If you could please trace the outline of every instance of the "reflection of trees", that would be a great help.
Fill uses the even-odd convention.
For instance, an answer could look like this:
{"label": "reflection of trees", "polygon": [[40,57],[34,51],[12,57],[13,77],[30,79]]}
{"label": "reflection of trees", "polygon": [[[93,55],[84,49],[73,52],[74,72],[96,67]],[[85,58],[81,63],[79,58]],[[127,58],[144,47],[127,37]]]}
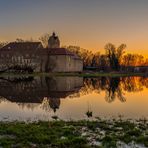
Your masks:
{"label": "reflection of trees", "polygon": [[32,112],[35,108],[39,107],[40,104],[36,103],[18,103],[16,104],[20,107],[18,108],[25,109],[26,108],[31,110]]}
{"label": "reflection of trees", "polygon": [[94,92],[96,93],[100,93],[101,91],[105,91],[106,96],[105,98],[107,102],[111,102],[115,100],[115,98],[117,98],[121,101],[124,102],[125,100],[123,91],[121,87],[121,79],[119,78],[114,78],[104,77],[100,77],[98,78],[85,78],[84,81],[84,87],[80,90],[79,95],[80,96],[86,95]]}
{"label": "reflection of trees", "polygon": [[48,110],[48,112],[51,111],[52,108],[55,113],[58,108],[59,110],[60,103],[60,99],[52,98],[44,98],[41,105],[41,108],[47,112]]}
{"label": "reflection of trees", "polygon": [[143,90],[143,86],[145,86],[141,83],[140,79],[142,78],[138,77],[124,77],[126,78],[122,78],[122,86],[125,91],[130,92],[135,92],[142,91]]}
{"label": "reflection of trees", "polygon": [[55,113],[58,108],[59,110],[60,103],[60,99],[53,98],[49,98],[45,97],[42,102],[43,103],[17,103],[17,104],[21,109],[25,109],[26,108],[31,110],[32,112],[35,108],[39,107],[45,111],[48,112],[52,111],[50,110],[52,109]]}
{"label": "reflection of trees", "polygon": [[84,81],[84,86],[79,93],[79,96],[86,95],[94,92],[96,93],[100,93],[101,91],[105,91],[105,98],[108,103],[113,102],[117,97],[121,102],[125,102],[125,92],[136,92],[141,91],[145,88],[144,87],[148,88],[148,78],[144,77],[121,77],[123,78],[115,77],[100,77],[98,78],[85,78]]}
{"label": "reflection of trees", "polygon": [[105,96],[106,101],[110,103],[114,101],[116,97],[117,98],[122,102],[125,102],[125,99],[123,95],[124,94],[122,88],[121,87],[120,78],[116,77],[118,78],[111,78],[107,79],[107,83],[105,91],[106,93],[106,98]]}
{"label": "reflection of trees", "polygon": [[140,76],[139,81],[141,84],[141,85],[146,87],[147,89],[148,87],[148,78],[141,77]]}
{"label": "reflection of trees", "polygon": [[46,96],[46,98],[44,98],[42,102],[40,107],[47,112],[51,111],[50,110],[49,105],[49,100]]}
{"label": "reflection of trees", "polygon": [[6,100],[5,98],[0,96],[0,104],[3,102],[7,102],[7,98]]}

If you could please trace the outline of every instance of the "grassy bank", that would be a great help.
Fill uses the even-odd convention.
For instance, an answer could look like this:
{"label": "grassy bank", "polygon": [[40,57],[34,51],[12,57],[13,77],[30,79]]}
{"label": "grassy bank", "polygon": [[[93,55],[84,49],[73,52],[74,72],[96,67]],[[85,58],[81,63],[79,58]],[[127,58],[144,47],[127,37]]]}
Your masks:
{"label": "grassy bank", "polygon": [[139,145],[143,145],[143,147],[148,147],[148,122],[145,120],[139,120],[135,122],[128,120],[124,121],[119,119],[120,120],[102,120],[98,119],[97,121],[76,121],[78,122],[71,121],[67,122],[63,121],[39,122],[35,123],[31,123],[15,122],[11,123],[9,122],[5,123],[1,122],[0,125],[0,146],[3,147],[59,147],[64,148],[68,147],[75,148],[81,147],[86,148],[92,147],[109,148],[113,147],[114,148],[127,145],[135,145],[135,147]]}
{"label": "grassy bank", "polygon": [[22,76],[72,76],[87,77],[121,77],[136,76],[148,76],[148,74],[142,73],[118,73],[114,72],[106,73],[101,73],[97,72],[95,73],[84,72],[80,73],[29,73],[31,74],[25,73],[0,73],[0,77],[11,76],[19,77]]}

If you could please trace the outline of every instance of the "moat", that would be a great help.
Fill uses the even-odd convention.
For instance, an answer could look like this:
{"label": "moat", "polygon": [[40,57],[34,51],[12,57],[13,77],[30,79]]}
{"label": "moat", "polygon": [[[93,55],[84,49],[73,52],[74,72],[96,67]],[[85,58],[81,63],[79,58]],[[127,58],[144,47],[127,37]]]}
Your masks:
{"label": "moat", "polygon": [[115,118],[119,116],[126,118],[134,119],[148,117],[148,110],[147,106],[148,102],[148,77],[100,77],[96,78],[74,77],[44,77],[46,76],[38,77],[21,77],[8,76],[0,78],[0,121],[32,121],[41,120],[45,121],[52,120],[55,115],[60,119],[65,120],[76,120],[87,119],[86,112],[91,110],[93,118],[97,117],[106,118]]}

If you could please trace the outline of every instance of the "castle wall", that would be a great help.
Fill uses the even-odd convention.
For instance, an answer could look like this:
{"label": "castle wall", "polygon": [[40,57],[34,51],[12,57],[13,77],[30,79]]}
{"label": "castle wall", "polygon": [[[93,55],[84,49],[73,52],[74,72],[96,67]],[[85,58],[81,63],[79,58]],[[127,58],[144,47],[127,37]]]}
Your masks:
{"label": "castle wall", "polygon": [[82,72],[83,70],[83,61],[79,59],[75,59],[75,69],[74,67],[75,72]]}
{"label": "castle wall", "polygon": [[82,60],[76,59],[72,56],[70,55],[49,55],[49,60],[48,64],[49,66],[48,70],[49,69],[48,71],[57,72],[78,72],[82,71],[83,67],[83,63]]}
{"label": "castle wall", "polygon": [[49,55],[48,67],[49,71],[50,73],[50,71],[55,72],[67,72],[68,70],[66,66],[66,61],[67,63],[66,56],[67,55]]}
{"label": "castle wall", "polygon": [[77,59],[73,56],[67,56],[67,57],[66,61],[67,59],[66,66],[68,70],[68,71],[73,72],[81,72],[83,69],[83,64],[82,60],[78,59]]}
{"label": "castle wall", "polygon": [[45,72],[45,67],[47,59],[47,55],[45,54],[41,55],[40,52],[33,53],[25,52],[19,52],[12,50],[14,51],[1,51],[0,54],[0,71],[11,70],[9,69],[13,68],[17,66],[22,67],[30,67],[32,68],[34,72]]}
{"label": "castle wall", "polygon": [[83,67],[83,63],[82,60],[78,59],[75,59],[73,55],[50,55],[46,49],[39,49],[37,50],[31,50],[31,52],[29,51],[16,50],[0,51],[0,71],[14,70],[13,68],[17,66],[22,68],[26,67],[30,67],[32,68],[34,72],[78,72],[82,71]]}

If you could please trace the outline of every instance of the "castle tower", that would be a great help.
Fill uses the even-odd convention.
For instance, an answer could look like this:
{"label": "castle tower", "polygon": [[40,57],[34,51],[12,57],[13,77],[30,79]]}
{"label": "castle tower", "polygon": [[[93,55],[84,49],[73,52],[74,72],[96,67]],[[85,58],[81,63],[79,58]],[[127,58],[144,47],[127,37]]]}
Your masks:
{"label": "castle tower", "polygon": [[60,41],[58,37],[59,36],[55,36],[57,35],[53,32],[52,36],[49,37],[48,44],[48,48],[60,48]]}

